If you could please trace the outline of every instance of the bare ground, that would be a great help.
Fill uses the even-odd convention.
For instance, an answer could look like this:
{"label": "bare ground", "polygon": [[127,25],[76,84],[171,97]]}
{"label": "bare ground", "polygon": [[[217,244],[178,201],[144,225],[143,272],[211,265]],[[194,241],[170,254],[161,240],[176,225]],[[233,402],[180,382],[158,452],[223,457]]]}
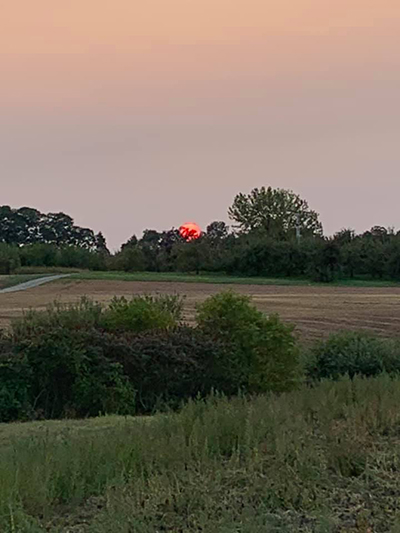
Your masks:
{"label": "bare ground", "polygon": [[9,325],[11,319],[21,315],[23,309],[35,308],[42,309],[55,300],[66,302],[74,302],[84,295],[101,302],[108,302],[114,296],[131,296],[136,294],[163,293],[178,293],[186,296],[185,305],[185,317],[189,320],[193,320],[196,304],[207,297],[218,292],[231,289],[239,293],[250,295],[258,308],[266,313],[279,313],[284,320],[292,322],[303,339],[310,340],[321,337],[330,332],[341,329],[367,329],[386,336],[394,336],[400,334],[400,288],[364,288],[342,287],[234,285],[226,285],[194,283],[160,282],[99,281],[64,280],[25,291],[0,295],[0,326],[4,327]]}

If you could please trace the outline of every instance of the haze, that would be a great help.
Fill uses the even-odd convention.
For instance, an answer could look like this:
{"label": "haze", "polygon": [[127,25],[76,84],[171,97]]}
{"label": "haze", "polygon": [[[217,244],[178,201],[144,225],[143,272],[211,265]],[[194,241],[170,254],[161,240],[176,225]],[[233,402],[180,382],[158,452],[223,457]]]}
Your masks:
{"label": "haze", "polygon": [[213,220],[223,220],[235,194],[261,185],[290,188],[303,195],[320,215],[327,234],[349,226],[361,232],[377,224],[400,228],[400,149],[400,2],[396,0],[149,0],[69,0],[61,3],[53,0],[15,0],[0,3],[0,204],[35,207],[43,211],[65,211],[79,224],[103,231],[112,249],[146,228],[167,229],[193,219],[203,227]]}

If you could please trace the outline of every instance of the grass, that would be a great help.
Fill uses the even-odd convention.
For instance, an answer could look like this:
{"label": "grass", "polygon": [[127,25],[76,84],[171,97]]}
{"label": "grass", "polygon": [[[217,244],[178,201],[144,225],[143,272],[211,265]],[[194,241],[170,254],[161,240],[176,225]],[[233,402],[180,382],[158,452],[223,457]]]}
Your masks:
{"label": "grass", "polygon": [[14,275],[8,275],[0,276],[0,290],[14,286],[23,283],[36,279],[41,278],[46,276],[46,274],[39,275],[37,274],[18,274]]}
{"label": "grass", "polygon": [[191,402],[178,414],[158,415],[150,419],[106,417],[83,421],[43,422],[0,425],[0,531],[29,533],[78,531],[88,533],[153,533],[157,532],[182,533],[340,532],[395,533],[400,532],[400,522],[398,473],[400,466],[400,381],[383,376],[375,379],[323,383],[313,389],[303,388],[296,392],[279,396],[227,399],[214,397],[205,401]]}
{"label": "grass", "polygon": [[341,280],[328,284],[312,282],[306,279],[298,278],[274,278],[252,277],[243,277],[214,274],[201,274],[197,275],[193,274],[167,273],[145,272],[126,273],[124,272],[86,272],[72,274],[72,278],[83,280],[105,280],[126,281],[159,282],[203,283],[220,284],[248,284],[263,285],[292,286],[338,286],[361,287],[398,287],[400,284],[392,281],[356,279]]}
{"label": "grass", "polygon": [[0,276],[0,289],[9,287],[44,276],[54,274],[71,274],[71,279],[88,280],[154,282],[170,282],[193,283],[257,285],[290,286],[317,286],[371,287],[399,287],[400,283],[386,280],[348,279],[339,280],[332,283],[319,283],[301,278],[272,278],[231,276],[220,274],[187,274],[175,273],[139,272],[132,273],[108,271],[100,272],[67,268],[45,267],[24,267],[19,269],[17,274],[9,276]]}
{"label": "grass", "polygon": [[65,274],[76,273],[85,271],[84,269],[64,267],[29,266],[24,266],[26,267],[21,267],[16,270],[16,274],[31,275],[38,275]]}

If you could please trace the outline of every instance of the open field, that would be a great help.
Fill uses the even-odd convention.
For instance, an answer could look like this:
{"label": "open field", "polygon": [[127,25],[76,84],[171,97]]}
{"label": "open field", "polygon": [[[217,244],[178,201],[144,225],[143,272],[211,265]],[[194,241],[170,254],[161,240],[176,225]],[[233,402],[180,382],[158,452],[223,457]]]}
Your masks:
{"label": "open field", "polygon": [[15,275],[0,275],[0,290],[7,288],[30,281],[36,279],[46,276],[45,275],[31,274],[17,274]]}
{"label": "open field", "polygon": [[[176,282],[195,283],[257,285],[298,286],[325,286],[325,284],[318,282],[313,282],[306,278],[284,277],[277,278],[255,277],[235,276],[213,273],[188,274],[173,272],[137,272],[131,273],[110,271],[106,272],[88,271],[82,271],[78,273],[70,268],[69,272],[77,279],[87,280],[122,281]],[[340,279],[329,284],[329,286],[372,287],[400,287],[400,283],[388,280],[376,280],[357,278],[351,279]],[[69,269],[64,269],[62,273],[66,273]]]}
{"label": "open field", "polygon": [[400,533],[398,468],[400,464],[399,425],[400,382],[383,376],[376,379],[361,379],[322,383],[313,389],[306,388],[277,397],[266,395],[251,399],[237,398],[231,400],[214,398],[189,404],[178,414],[157,415],[149,420],[115,416],[82,421],[55,421],[0,425],[0,528],[1,532],[52,533],[154,533],[158,531],[173,533],[265,533]]}
{"label": "open field", "polygon": [[91,297],[100,302],[107,302],[114,296],[130,296],[135,294],[156,293],[178,293],[186,296],[185,303],[185,318],[190,321],[194,316],[196,303],[222,290],[231,289],[251,296],[256,306],[265,313],[279,313],[283,319],[295,324],[301,337],[307,341],[324,336],[330,332],[342,329],[368,329],[382,335],[389,336],[399,335],[400,327],[400,287],[359,287],[308,285],[300,286],[291,285],[283,286],[276,285],[192,283],[164,281],[152,282],[145,281],[89,280],[69,278],[24,292],[0,295],[0,326],[7,326],[11,319],[21,315],[22,309],[35,308],[43,308],[56,299],[63,302],[77,301],[83,295]]}

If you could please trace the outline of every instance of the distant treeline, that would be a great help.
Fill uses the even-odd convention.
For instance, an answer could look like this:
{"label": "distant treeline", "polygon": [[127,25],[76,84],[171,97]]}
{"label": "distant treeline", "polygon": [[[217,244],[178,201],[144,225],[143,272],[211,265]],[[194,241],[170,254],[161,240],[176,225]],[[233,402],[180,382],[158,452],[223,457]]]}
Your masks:
{"label": "distant treeline", "polygon": [[400,280],[400,232],[378,226],[358,235],[352,229],[345,229],[330,237],[324,237],[318,214],[310,209],[305,201],[290,191],[263,188],[253,190],[248,196],[239,193],[229,211],[229,216],[236,223],[232,229],[222,221],[211,222],[201,238],[187,242],[175,228],[165,231],[145,230],[141,238],[133,236],[114,254],[110,254],[103,235],[75,225],[72,218],[62,213],[45,215],[31,208],[13,209],[7,206],[0,207],[0,273],[7,274],[15,272],[20,267],[67,267],[96,270],[171,272],[206,272],[248,276],[283,277],[305,277],[314,281],[330,282],[336,279],[360,278]]}

